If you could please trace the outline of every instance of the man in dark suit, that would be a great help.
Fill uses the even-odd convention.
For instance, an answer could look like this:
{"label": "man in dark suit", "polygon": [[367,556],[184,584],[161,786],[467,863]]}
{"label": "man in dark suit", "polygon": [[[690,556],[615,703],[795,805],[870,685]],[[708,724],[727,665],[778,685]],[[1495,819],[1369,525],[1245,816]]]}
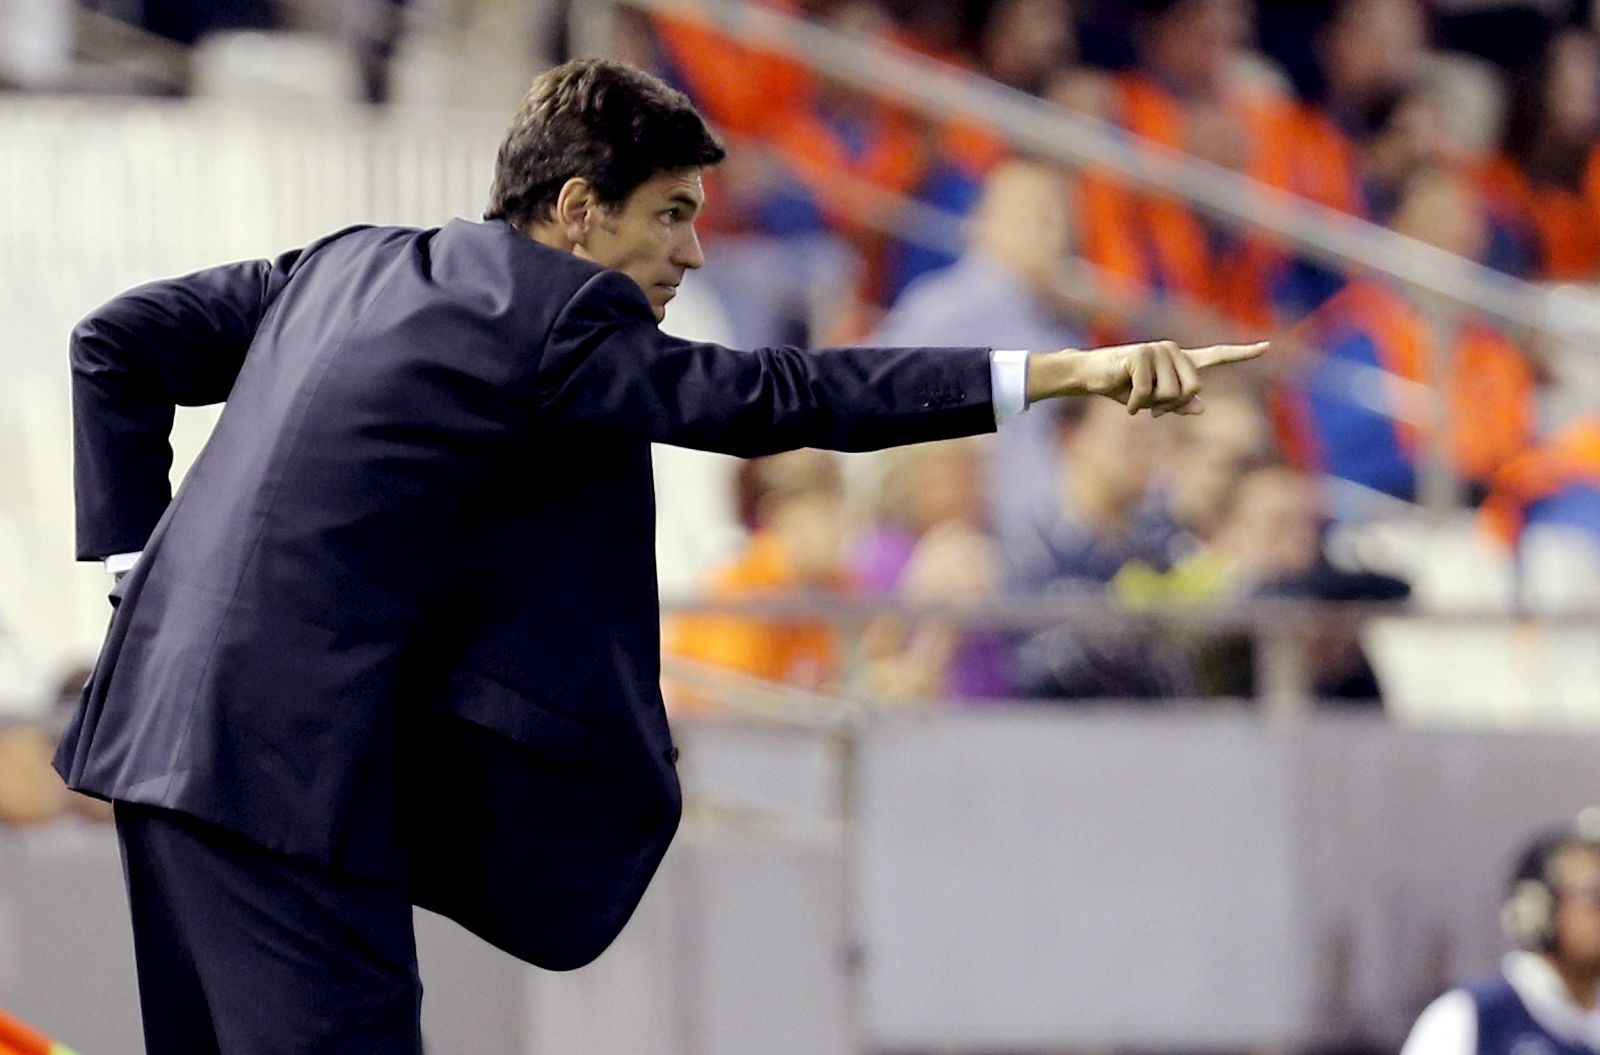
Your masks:
{"label": "man in dark suit", "polygon": [[[56,760],[72,787],[115,802],[133,914],[147,1044],[152,1052],[416,1052],[420,998],[410,916],[413,903],[444,913],[518,957],[553,969],[575,968],[596,956],[624,925],[675,832],[681,804],[672,743],[659,698],[650,442],[670,443],[748,456],[807,446],[860,450],[982,432],[1033,398],[1103,392],[1138,410],[1197,412],[1198,367],[1253,354],[1258,348],[1183,351],[1164,343],[1080,353],[993,353],[986,349],[732,350],[670,338],[656,327],[684,272],[702,264],[693,222],[704,201],[700,173],[724,154],[686,98],[629,66],[588,59],[554,69],[534,82],[503,144],[486,223],[452,222],[441,229],[351,228],[277,259],[224,266],[133,290],[84,319],[72,335],[79,556],[132,564],[112,592],[116,609],[94,674]],[[227,401],[225,412],[176,496],[167,491],[173,406]]]}

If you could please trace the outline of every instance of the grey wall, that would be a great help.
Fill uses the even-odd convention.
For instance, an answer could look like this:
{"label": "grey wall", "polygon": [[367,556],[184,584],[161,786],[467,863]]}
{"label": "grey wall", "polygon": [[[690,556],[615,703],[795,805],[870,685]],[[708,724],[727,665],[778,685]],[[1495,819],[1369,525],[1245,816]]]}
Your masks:
{"label": "grey wall", "polygon": [[1343,1038],[1396,1046],[1422,1004],[1454,981],[1491,968],[1504,948],[1494,920],[1511,858],[1528,834],[1600,801],[1598,738],[1399,731],[1380,721],[1326,719],[1278,727],[1246,716],[1149,714],[1079,715],[1037,712],[885,721],[867,733],[860,752],[857,911],[865,947],[866,1032],[884,1047],[1010,1046],[1239,1047]]}
{"label": "grey wall", "polygon": [[[1600,799],[1599,738],[1403,732],[1377,721],[1324,719],[1282,726],[1230,714],[1086,714],[1032,709],[1013,713],[884,718],[863,729],[850,752],[828,737],[707,722],[679,724],[690,809],[683,832],[627,932],[593,967],[560,976],[525,968],[435,916],[418,914],[427,1028],[434,1055],[485,1051],[573,1055],[827,1055],[851,1051],[1260,1046],[1346,1037],[1397,1045],[1417,1008],[1453,980],[1491,967],[1503,947],[1493,921],[1510,855],[1530,832]],[[89,1055],[139,1052],[131,951],[114,837],[102,827],[0,833],[0,1002]]]}

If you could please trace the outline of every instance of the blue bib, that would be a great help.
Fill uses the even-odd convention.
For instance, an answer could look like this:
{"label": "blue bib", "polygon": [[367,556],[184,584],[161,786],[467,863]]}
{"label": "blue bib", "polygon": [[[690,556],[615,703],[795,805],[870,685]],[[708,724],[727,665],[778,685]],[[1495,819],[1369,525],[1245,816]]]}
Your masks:
{"label": "blue bib", "polygon": [[1563,1040],[1550,1033],[1537,1023],[1513,988],[1500,972],[1466,987],[1476,1006],[1478,1021],[1477,1055],[1596,1055],[1590,1048]]}

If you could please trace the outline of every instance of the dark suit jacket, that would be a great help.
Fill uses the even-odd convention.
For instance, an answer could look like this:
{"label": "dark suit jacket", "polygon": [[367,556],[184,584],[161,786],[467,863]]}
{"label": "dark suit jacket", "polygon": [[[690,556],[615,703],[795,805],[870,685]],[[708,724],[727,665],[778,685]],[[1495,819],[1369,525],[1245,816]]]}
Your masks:
{"label": "dark suit jacket", "polygon": [[[237,832],[273,850],[407,886],[413,897],[522,958],[553,969],[578,966],[599,954],[625,923],[675,831],[681,808],[671,737],[661,708],[650,442],[751,456],[805,446],[860,450],[993,429],[987,349],[730,350],[664,336],[631,280],[535,242],[504,224],[455,222],[441,229],[355,228],[278,259],[224,266],[133,290],[84,319],[72,336],[79,558],[143,549],[144,556],[113,592],[118,605],[86,696],[59,749],[56,764],[73,788],[103,797],[170,807]],[[174,497],[167,490],[173,406],[227,402],[215,432]]]}

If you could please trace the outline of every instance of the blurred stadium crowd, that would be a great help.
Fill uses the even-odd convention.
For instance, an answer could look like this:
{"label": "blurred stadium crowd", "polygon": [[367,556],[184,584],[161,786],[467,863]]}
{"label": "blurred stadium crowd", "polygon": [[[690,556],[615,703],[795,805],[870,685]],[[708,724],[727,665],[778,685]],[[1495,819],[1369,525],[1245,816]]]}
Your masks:
{"label": "blurred stadium crowd", "polygon": [[[695,16],[615,6],[609,49],[685,90],[732,143],[729,162],[708,175],[705,282],[728,343],[988,344],[1004,348],[1074,347],[1169,335],[1190,343],[1271,337],[1277,345],[1261,371],[1212,394],[1200,418],[1134,422],[1110,401],[1020,416],[987,441],[928,446],[859,460],[806,451],[744,464],[731,474],[738,532],[704,576],[702,596],[717,605],[776,598],[866,598],[973,610],[1010,601],[1080,600],[1136,613],[1275,599],[1487,605],[1508,611],[1595,610],[1600,586],[1600,359],[1594,346],[1500,326],[1367,274],[1349,274],[1092,167],[1072,170],[1013,148],[994,130],[968,119],[937,120],[725,34]],[[1330,226],[1356,217],[1586,303],[1600,278],[1600,44],[1590,6],[1354,0],[1286,5],[1220,0],[763,0],[852,40],[880,43],[992,80],[1051,109],[1102,122],[1146,151],[1175,150],[1324,207]],[[768,617],[704,609],[669,616],[663,642],[670,655],[804,688],[896,700],[1248,698],[1261,689],[1252,633],[1176,634],[1156,623],[1017,630],[957,619]],[[184,47],[218,28],[294,28],[308,5],[256,3],[86,5]],[[384,102],[404,32],[427,25],[427,5],[366,2],[343,9],[366,101]],[[1347,625],[1312,634],[1310,684],[1317,698],[1375,706],[1384,679]],[[1421,513],[1428,450],[1440,451],[1456,502]],[[559,55],[581,2],[522,21]],[[151,78],[149,90],[182,93],[182,75]],[[44,745],[19,739],[3,749],[43,760]],[[668,695],[684,711],[704,703],[685,688]],[[1470,587],[1511,575],[1509,589]]]}
{"label": "blurred stadium crowd", "polygon": [[[855,710],[808,703],[987,709],[1026,699],[1054,707],[1228,708],[1224,701],[1269,702],[1291,684],[1296,708],[1588,731],[1600,720],[1600,333],[1585,341],[1574,326],[1517,327],[1374,271],[1346,271],[1259,231],[1129,183],[1115,165],[1068,167],[972,117],[934,117],[894,95],[889,69],[839,79],[704,20],[720,3],[574,0],[89,0],[0,0],[0,89],[91,97],[192,96],[240,125],[216,150],[252,183],[269,179],[240,119],[263,83],[301,81],[302,97],[374,107],[305,114],[307,154],[348,130],[352,147],[314,175],[338,186],[410,181],[473,216],[472,130],[445,143],[427,118],[499,126],[517,91],[543,65],[592,44],[653,71],[690,95],[730,141],[730,160],[707,175],[706,266],[668,312],[668,329],[741,347],[775,343],[970,344],[1041,350],[1169,336],[1190,344],[1271,338],[1270,355],[1206,392],[1203,416],[1134,420],[1109,400],[1030,410],[983,438],[854,457],[809,450],[746,462],[658,450],[665,698],[677,717],[746,713],[774,699],[798,721]],[[1600,3],[1464,0],[752,0],[841,40],[982,78],[1070,129],[1097,128],[1151,157],[1172,151],[1316,207],[1324,229],[1368,223],[1553,292],[1550,310],[1600,311]],[[22,654],[5,627],[41,595],[0,582],[0,834],[26,850],[28,839],[105,836],[108,808],[68,793],[48,765],[54,737],[87,672]],[[1348,916],[1402,946],[1438,913],[1476,919],[1431,880],[1413,901],[1320,864],[1324,883],[1359,890]],[[1467,769],[1489,785],[1501,771],[1450,753],[1436,799],[1486,831],[1567,804],[1560,767],[1490,791],[1510,812],[1485,825],[1456,780]],[[59,309],[118,270],[87,277],[62,266],[60,300],[12,338],[44,358]],[[158,151],[190,141],[209,159],[211,140],[157,137],[147,110],[90,132]],[[1420,1009],[1470,957],[1398,956],[1429,975],[1408,1011]],[[1376,795],[1370,828],[1411,801],[1381,778],[1352,769],[1349,787]],[[702,833],[726,822],[711,767],[690,791]],[[1,217],[0,300],[31,244]],[[228,246],[275,253],[279,216],[230,232]],[[0,574],[30,561],[0,497]],[[117,60],[50,74],[32,47]],[[1593,938],[1597,906],[1586,871],[1570,912]],[[1405,860],[1438,850],[1400,825],[1394,855]],[[119,216],[99,214],[157,238],[168,214]],[[282,216],[318,197],[283,178]],[[196,227],[247,201],[219,193]],[[34,477],[70,475],[34,450]],[[226,180],[207,171],[187,186],[204,196]],[[470,178],[436,180],[421,155]],[[43,491],[26,497],[46,523],[54,510]],[[64,434],[45,406],[29,427]],[[417,70],[441,50],[455,54],[421,80]],[[1456,828],[1417,806],[1429,832]],[[1414,928],[1397,924],[1395,905],[1413,906]],[[1401,978],[1363,965],[1351,978]],[[1408,742],[1405,766],[1431,774]]]}
{"label": "blurred stadium crowd", "polygon": [[[797,587],[958,604],[1003,597],[1090,596],[1137,608],[1264,597],[1389,601],[1406,596],[1404,561],[1375,569],[1328,559],[1329,531],[1399,517],[1419,498],[1423,433],[1406,392],[1427,386],[1444,402],[1442,442],[1461,504],[1504,555],[1533,539],[1564,571],[1528,604],[1592,605],[1600,518],[1600,428],[1593,347],[1567,347],[1469,315],[1457,318],[1370,276],[1345,274],[1092,168],[1070,173],[1016,153],[986,128],[960,119],[937,123],[675,16],[632,14],[618,49],[683,88],[745,149],[713,177],[708,270],[740,344],[795,340],[1067,346],[1138,339],[1154,309],[1187,341],[1270,335],[1279,340],[1271,371],[1212,399],[1206,417],[1147,430],[1106,405],[1008,423],[991,446],[897,452],[879,465],[871,500],[846,532],[838,470],[825,455],[801,454],[750,466],[740,477],[750,545],[713,575],[711,593],[722,600]],[[1406,0],[1345,0],[1329,5],[1252,5],[1242,0],[1150,0],[1119,4],[1024,0],[914,4],[847,0],[786,5],[823,25],[908,48],[1135,136],[1149,149],[1171,148],[1522,279],[1588,289],[1600,272],[1600,55],[1587,7],[1450,10]],[[771,678],[901,697],[1153,698],[1252,694],[1248,646],[1214,640],[1193,648],[1166,635],[1068,630],[1014,636],[877,626],[848,647],[857,664],[842,672],[843,643],[820,625],[759,626],[734,617],[687,616],[669,628],[668,650]],[[1379,685],[1357,647],[1329,640],[1316,648],[1315,694],[1330,699],[1375,699]],[[904,217],[920,206],[966,220],[964,252],[883,219],[886,201]],[[1101,284],[1091,297],[1061,277],[1065,260],[1083,260]],[[852,275],[820,314],[817,276]]]}

